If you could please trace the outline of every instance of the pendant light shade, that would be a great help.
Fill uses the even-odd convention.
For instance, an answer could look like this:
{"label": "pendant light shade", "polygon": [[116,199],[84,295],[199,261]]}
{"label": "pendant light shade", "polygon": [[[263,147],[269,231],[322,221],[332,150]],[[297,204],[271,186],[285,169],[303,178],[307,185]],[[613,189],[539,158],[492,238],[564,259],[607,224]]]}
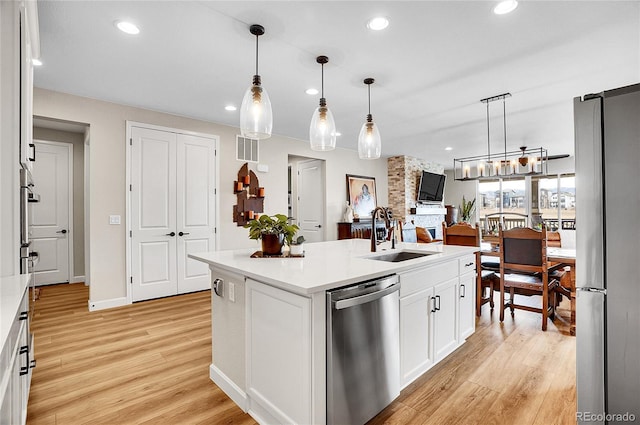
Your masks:
{"label": "pendant light shade", "polygon": [[258,72],[258,37],[264,34],[264,28],[260,25],[250,25],[250,33],[256,36],[256,71],[251,85],[245,93],[240,110],[240,128],[242,136],[253,139],[266,139],[271,137],[272,129],[272,112],[271,103],[267,91],[261,86],[261,78]]}
{"label": "pendant light shade", "polygon": [[333,116],[326,104],[326,100],[324,97],[324,85],[323,70],[324,64],[328,63],[328,57],[324,56],[318,56],[316,60],[322,67],[322,88],[319,106],[314,111],[311,122],[309,131],[310,145],[311,149],[315,151],[327,151],[334,150],[336,146],[336,128]]}
{"label": "pendant light shade", "polygon": [[361,128],[358,139],[358,151],[360,159],[378,159],[381,155],[381,139],[378,127],[373,121],[370,105],[370,85],[376,81],[372,78],[366,78],[364,82],[368,87],[369,112],[367,116],[366,121]]}

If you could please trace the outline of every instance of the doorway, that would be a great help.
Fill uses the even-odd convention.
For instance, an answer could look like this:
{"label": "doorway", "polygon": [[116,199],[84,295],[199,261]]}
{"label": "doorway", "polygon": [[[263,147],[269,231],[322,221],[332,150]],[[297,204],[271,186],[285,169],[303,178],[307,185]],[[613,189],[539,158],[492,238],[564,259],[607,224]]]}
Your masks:
{"label": "doorway", "polygon": [[293,178],[290,179],[290,189],[292,201],[292,215],[300,229],[297,234],[304,236],[305,240],[309,242],[317,242],[326,240],[326,220],[325,216],[326,206],[325,161],[312,158],[289,156],[289,165]]}
{"label": "doorway", "polygon": [[136,123],[127,123],[129,140],[127,155],[129,164],[127,180],[130,190],[127,208],[130,226],[127,258],[130,281],[130,290],[128,294],[132,302],[209,289],[210,285],[208,265],[188,258],[188,253],[215,251],[216,215],[216,155],[217,137],[187,133],[177,130]]}

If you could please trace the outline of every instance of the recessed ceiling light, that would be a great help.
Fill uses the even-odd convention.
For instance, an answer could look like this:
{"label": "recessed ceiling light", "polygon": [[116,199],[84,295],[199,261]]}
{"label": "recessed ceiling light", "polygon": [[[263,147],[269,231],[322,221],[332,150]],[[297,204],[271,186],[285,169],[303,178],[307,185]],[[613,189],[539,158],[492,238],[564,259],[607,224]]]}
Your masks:
{"label": "recessed ceiling light", "polygon": [[454,149],[451,147],[445,147],[445,151],[450,151]]}
{"label": "recessed ceiling light", "polygon": [[379,16],[381,17],[375,17],[370,19],[367,23],[367,28],[377,31],[382,30],[388,27],[389,23],[389,20],[385,17]]}
{"label": "recessed ceiling light", "polygon": [[37,59],[32,59],[32,64],[35,66],[42,66],[42,64],[43,64],[41,60]]}
{"label": "recessed ceiling light", "polygon": [[501,1],[494,7],[493,12],[496,14],[500,15],[507,14],[511,12],[516,9],[518,5],[518,1],[516,0],[505,0]]}
{"label": "recessed ceiling light", "polygon": [[305,93],[309,95],[317,95],[319,92],[319,90],[314,88],[310,88],[306,90]]}
{"label": "recessed ceiling light", "polygon": [[124,21],[118,21],[116,24],[117,28],[123,32],[124,32],[131,35],[135,35],[139,33],[140,31],[138,27],[134,24],[130,22]]}
{"label": "recessed ceiling light", "polygon": [[237,109],[237,107],[232,105],[227,105],[226,107],[225,105],[225,110],[228,111],[236,111]]}

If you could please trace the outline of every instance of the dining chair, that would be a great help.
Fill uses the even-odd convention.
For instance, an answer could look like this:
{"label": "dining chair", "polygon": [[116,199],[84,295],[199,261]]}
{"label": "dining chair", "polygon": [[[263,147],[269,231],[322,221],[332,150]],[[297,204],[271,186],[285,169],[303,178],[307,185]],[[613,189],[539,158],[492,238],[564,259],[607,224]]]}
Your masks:
{"label": "dining chair", "polygon": [[[443,238],[443,245],[450,245],[475,246],[480,247],[480,227],[477,223],[475,228],[467,223],[459,223],[451,226],[447,226],[446,222],[442,222]],[[480,317],[481,306],[488,302],[491,309],[495,308],[493,299],[494,291],[499,284],[499,279],[495,272],[490,270],[484,270],[480,267],[479,260],[479,250],[476,256],[477,291],[476,298],[476,315]],[[487,289],[489,294],[485,295]]]}
{"label": "dining chair", "polygon": [[411,222],[405,222],[399,221],[400,239],[401,242],[418,243],[417,237],[416,226]]}
{"label": "dining chair", "polygon": [[[542,330],[547,331],[547,319],[555,317],[556,297],[556,290],[559,284],[558,276],[550,277],[546,257],[546,241],[547,237],[545,227],[540,231],[529,228],[515,228],[504,231],[500,225],[499,229],[500,249],[500,322],[504,321],[504,312],[506,308],[510,308],[513,317],[515,308],[535,312],[542,314]],[[543,305],[539,308],[515,303],[515,295],[524,296],[541,295]],[[508,289],[511,298],[505,301],[505,293]]]}

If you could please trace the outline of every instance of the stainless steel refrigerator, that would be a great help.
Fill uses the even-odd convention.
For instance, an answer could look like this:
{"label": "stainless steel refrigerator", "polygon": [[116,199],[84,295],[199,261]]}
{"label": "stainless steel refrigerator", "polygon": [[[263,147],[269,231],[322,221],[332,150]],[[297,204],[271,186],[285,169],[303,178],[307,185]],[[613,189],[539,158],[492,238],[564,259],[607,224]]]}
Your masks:
{"label": "stainless steel refrigerator", "polygon": [[576,288],[577,422],[586,424],[609,423],[640,423],[640,84],[574,98],[576,174],[576,223],[577,235]]}

